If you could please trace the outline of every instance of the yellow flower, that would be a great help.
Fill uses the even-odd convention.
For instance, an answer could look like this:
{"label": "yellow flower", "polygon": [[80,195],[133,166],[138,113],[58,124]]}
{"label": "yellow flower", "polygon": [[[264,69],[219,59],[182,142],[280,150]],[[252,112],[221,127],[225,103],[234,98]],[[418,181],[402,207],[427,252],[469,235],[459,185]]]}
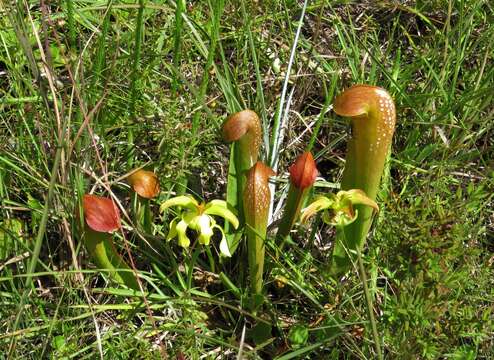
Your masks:
{"label": "yellow flower", "polygon": [[220,243],[220,251],[222,255],[230,257],[231,255],[223,229],[217,225],[213,216],[220,216],[232,224],[236,230],[239,225],[239,221],[233,212],[229,210],[226,201],[222,200],[213,200],[207,203],[200,203],[189,195],[185,195],[172,198],[164,202],[160,207],[160,212],[170,207],[178,206],[182,208],[181,212],[170,222],[170,230],[167,239],[168,241],[178,236],[178,242],[181,247],[187,248],[190,244],[190,240],[186,234],[187,228],[194,230],[198,235],[199,244],[208,245],[215,229],[219,229],[222,235],[222,239]]}
{"label": "yellow flower", "polygon": [[301,221],[306,222],[308,218],[315,214],[316,212],[324,210],[331,210],[323,212],[323,221],[328,224],[340,227],[347,226],[356,220],[358,216],[358,210],[354,209],[354,205],[364,205],[372,207],[376,212],[379,211],[378,205],[361,190],[356,189],[345,191],[340,191],[336,194],[330,194],[327,196],[320,196],[312,203],[309,206],[302,210]]}

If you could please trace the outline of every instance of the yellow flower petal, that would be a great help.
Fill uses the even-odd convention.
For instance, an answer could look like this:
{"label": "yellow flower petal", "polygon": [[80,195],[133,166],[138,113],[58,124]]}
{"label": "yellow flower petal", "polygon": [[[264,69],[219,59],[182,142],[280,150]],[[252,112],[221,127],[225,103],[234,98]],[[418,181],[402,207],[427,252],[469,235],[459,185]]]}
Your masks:
{"label": "yellow flower petal", "polygon": [[220,251],[221,255],[228,257],[231,257],[231,253],[229,249],[228,244],[226,237],[222,228],[216,225],[215,227],[216,227],[221,231],[222,235],[222,239],[220,243]]}
{"label": "yellow flower petal", "polygon": [[187,237],[186,232],[188,225],[186,221],[182,220],[176,225],[176,231],[178,235],[178,243],[181,247],[186,248],[188,248],[190,244],[190,239]]}
{"label": "yellow flower petal", "polygon": [[177,236],[177,231],[176,229],[178,218],[174,218],[170,223],[170,229],[166,238],[167,241],[169,241]]}
{"label": "yellow flower petal", "polygon": [[216,225],[211,223],[215,221],[209,216],[204,214],[200,216],[195,217],[197,226],[197,230],[199,234],[199,238],[198,239],[200,244],[207,245],[209,245],[213,232],[212,226]]}
{"label": "yellow flower petal", "polygon": [[324,196],[320,196],[306,208],[302,210],[301,215],[301,222],[304,223],[312,216],[317,212],[323,210],[327,209],[333,205],[334,201]]}
{"label": "yellow flower petal", "polygon": [[222,217],[233,225],[234,228],[237,229],[239,225],[238,219],[234,213],[230,210],[228,208],[226,201],[220,200],[213,200],[207,204],[204,212],[205,214],[214,215]]}
{"label": "yellow flower petal", "polygon": [[186,207],[192,210],[198,207],[198,202],[191,196],[182,195],[182,196],[173,197],[162,203],[160,207],[160,211],[162,212],[169,207],[178,206]]}
{"label": "yellow flower petal", "polygon": [[368,197],[365,192],[359,189],[352,189],[347,191],[339,191],[336,196],[339,200],[348,199],[353,205],[357,205],[357,204],[369,206],[373,208],[377,213],[379,210],[377,203]]}

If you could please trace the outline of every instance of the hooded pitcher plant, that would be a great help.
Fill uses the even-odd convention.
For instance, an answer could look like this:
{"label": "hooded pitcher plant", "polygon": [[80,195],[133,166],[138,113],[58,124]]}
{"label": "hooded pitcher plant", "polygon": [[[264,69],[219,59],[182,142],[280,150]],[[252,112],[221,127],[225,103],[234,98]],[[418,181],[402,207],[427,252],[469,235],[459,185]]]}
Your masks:
{"label": "hooded pitcher plant", "polygon": [[262,132],[260,120],[257,114],[251,110],[243,110],[228,117],[222,126],[222,135],[224,140],[228,142],[234,142],[230,159],[227,194],[227,200],[229,204],[238,209],[239,213],[240,223],[244,222],[242,201],[242,197],[245,187],[247,171],[257,162],[261,141]]}
{"label": "hooded pitcher plant", "polygon": [[318,174],[318,171],[313,157],[311,152],[303,152],[289,168],[290,178],[290,185],[286,202],[283,215],[278,229],[277,238],[283,240],[288,236],[300,213],[301,208],[309,192],[313,185]]}
{"label": "hooded pitcher plant", "polygon": [[159,194],[160,188],[158,178],[154,172],[140,169],[132,172],[127,178],[127,180],[134,192],[133,204],[136,211],[137,224],[141,226],[146,232],[151,233],[152,231],[152,223],[150,207],[149,201]]}
{"label": "hooded pitcher plant", "polygon": [[119,210],[111,199],[94,195],[87,194],[83,196],[84,226],[84,232],[83,241],[89,253],[99,268],[108,270],[111,277],[120,284],[125,284],[129,289],[139,290],[137,278],[131,269],[117,252],[112,241],[112,233],[120,229],[121,227]]}
{"label": "hooded pitcher plant", "polygon": [[[395,106],[393,100],[387,91],[379,87],[367,85],[356,85],[340,93],[335,100],[333,106],[335,113],[341,116],[350,118],[352,130],[352,136],[347,146],[346,162],[341,185],[341,190],[359,189],[363,191],[369,199],[375,201],[395,127],[396,117]],[[362,249],[372,221],[373,208],[365,205],[357,205],[358,217],[349,225],[338,231],[331,267],[331,272],[336,275],[346,272],[351,267],[351,258],[348,254],[354,254],[357,249]]]}
{"label": "hooded pitcher plant", "polygon": [[246,227],[250,280],[251,294],[261,294],[262,290],[265,247],[265,242],[267,230],[267,226],[270,204],[269,177],[275,175],[274,171],[263,163],[259,161],[248,171],[246,185],[243,197],[243,202]]}
{"label": "hooded pitcher plant", "polygon": [[170,229],[167,238],[168,241],[178,236],[178,242],[181,247],[186,248],[190,247],[190,240],[186,233],[188,227],[197,233],[199,243],[203,245],[209,245],[214,229],[218,229],[222,235],[222,239],[220,243],[220,253],[224,256],[230,257],[231,253],[227,243],[223,229],[215,222],[214,216],[220,216],[230,223],[236,229],[240,225],[235,214],[229,210],[226,201],[222,200],[213,200],[207,203],[200,203],[191,196],[187,195],[182,195],[170,199],[161,204],[160,211],[173,207],[178,206],[182,209],[170,223]]}

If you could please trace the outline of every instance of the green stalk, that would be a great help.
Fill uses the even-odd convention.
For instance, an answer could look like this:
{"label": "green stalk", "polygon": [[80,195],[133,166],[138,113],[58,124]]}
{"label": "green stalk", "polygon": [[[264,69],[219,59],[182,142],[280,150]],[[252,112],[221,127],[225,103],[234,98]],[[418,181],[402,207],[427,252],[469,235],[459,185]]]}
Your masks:
{"label": "green stalk", "polygon": [[366,307],[369,319],[371,326],[372,334],[376,352],[379,360],[383,360],[382,350],[381,350],[379,333],[378,333],[376,320],[375,320],[373,308],[373,302],[372,297],[368,288],[367,282],[367,278],[362,258],[362,254],[359,248],[357,246],[357,257],[359,276],[361,280],[363,286],[366,303]]}
{"label": "green stalk", "polygon": [[[105,67],[106,49],[106,42],[110,27],[110,20],[112,12],[112,0],[108,0],[106,8],[100,35],[99,35],[97,43],[97,48],[95,56],[94,63],[92,70],[93,77],[91,86],[90,93],[92,100],[91,104],[94,106],[98,101],[102,94],[101,90],[103,87],[103,71]],[[105,114],[102,111],[101,114]]]}
{"label": "green stalk", "polygon": [[[141,52],[143,32],[144,4],[144,0],[139,0],[139,5],[135,35],[135,45],[133,57],[132,71],[130,89],[130,99],[129,112],[131,121],[135,121],[135,109],[138,89],[139,65],[141,57]],[[134,138],[133,125],[128,128],[128,146],[129,152],[128,165],[132,166],[133,162],[134,146]]]}
{"label": "green stalk", "polygon": [[222,281],[223,285],[227,287],[233,294],[237,299],[241,299],[241,292],[239,288],[232,282],[224,272],[220,272],[220,280]]}
{"label": "green stalk", "polygon": [[210,246],[206,246],[204,247],[208,258],[210,268],[209,271],[212,271],[210,272],[215,273],[216,268],[214,258],[212,253],[211,250]]}
{"label": "green stalk", "polygon": [[[366,85],[356,85],[346,90],[335,99],[334,110],[337,114],[351,119],[352,137],[348,143],[345,168],[341,185],[341,190],[361,189],[371,200],[375,201],[384,167],[394,131],[396,118],[394,102],[388,93],[382,88]],[[350,269],[357,250],[361,251],[372,222],[373,209],[365,205],[357,205],[358,216],[355,221],[337,232],[337,240],[333,251],[330,272],[335,275],[341,275]]]}
{"label": "green stalk", "polygon": [[261,162],[257,162],[248,172],[246,186],[243,198],[243,202],[246,227],[250,281],[251,295],[261,295],[263,284],[263,275],[265,248],[265,242],[267,230],[267,226],[270,204],[270,192],[268,184],[269,177],[274,175],[273,170]]}
{"label": "green stalk", "polygon": [[75,50],[76,46],[77,40],[75,29],[74,10],[74,5],[72,0],[66,0],[67,12],[68,37],[71,50]]}
{"label": "green stalk", "polygon": [[[282,241],[288,236],[296,221],[300,213],[301,208],[305,200],[306,196],[309,192],[311,188],[301,189],[297,188],[295,185],[291,184],[290,185],[285,205],[284,212],[279,225],[277,235],[278,240]],[[282,242],[281,247],[284,246]]]}
{"label": "green stalk", "polygon": [[140,208],[143,213],[142,218],[143,216],[143,223],[142,221],[143,230],[147,233],[152,235],[152,215],[150,205],[150,200],[148,199],[139,199],[140,204]]}
{"label": "green stalk", "polygon": [[[49,213],[49,211],[52,201],[61,158],[62,146],[58,145],[56,151],[55,158],[51,173],[49,185],[42,216],[35,241],[35,245],[27,271],[26,275],[25,288],[21,296],[19,303],[17,315],[14,321],[13,332],[17,329],[24,310],[24,306],[32,285],[33,274],[37,264],[46,229]],[[9,345],[9,357],[15,348],[15,337],[13,337]]]}
{"label": "green stalk", "polygon": [[131,289],[138,291],[140,290],[137,280],[132,270],[117,252],[111,238],[111,234],[103,232],[98,232],[86,227],[84,239],[84,243],[89,253],[94,260],[98,268],[108,270],[111,277],[117,282],[126,286]]}
{"label": "green stalk", "polygon": [[305,152],[299,156],[293,165],[289,168],[290,176],[290,186],[283,215],[278,229],[277,238],[283,241],[280,247],[280,251],[282,249],[284,241],[289,234],[300,214],[301,207],[302,207],[309,192],[310,191],[318,173],[312,154],[309,152]]}
{"label": "green stalk", "polygon": [[183,19],[182,15],[185,11],[186,3],[185,5],[185,0],[177,0],[176,4],[175,17],[174,41],[173,62],[173,69],[172,90],[172,94],[176,94],[178,87],[178,75],[180,63],[181,55],[181,37],[183,26]]}
{"label": "green stalk", "polygon": [[[216,49],[219,36],[220,19],[222,14],[224,5],[223,1],[215,0],[213,3],[211,27],[210,40],[210,45],[206,62],[206,64],[204,67],[203,75],[199,89],[199,95],[198,93],[197,103],[198,107],[203,105],[209,81],[209,73],[212,67],[213,63],[216,53]],[[197,134],[201,112],[199,110],[195,112],[192,122],[192,127],[191,129],[192,135],[194,138]]]}
{"label": "green stalk", "polygon": [[135,210],[135,219],[137,226],[141,228],[146,234],[152,235],[152,225],[151,212],[150,208],[149,199],[141,198],[136,192],[133,196],[133,207]]}
{"label": "green stalk", "polygon": [[201,250],[200,246],[197,246],[197,247],[189,258],[189,265],[187,273],[187,289],[189,292],[192,288],[193,272],[194,267],[201,252]]}

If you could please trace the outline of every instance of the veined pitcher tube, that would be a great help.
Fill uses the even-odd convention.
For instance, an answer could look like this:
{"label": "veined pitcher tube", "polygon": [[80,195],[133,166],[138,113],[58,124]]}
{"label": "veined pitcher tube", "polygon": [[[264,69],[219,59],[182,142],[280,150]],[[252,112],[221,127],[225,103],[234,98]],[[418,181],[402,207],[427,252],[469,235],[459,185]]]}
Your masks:
{"label": "veined pitcher tube", "polygon": [[262,294],[265,247],[265,243],[267,230],[267,224],[271,198],[268,181],[270,176],[275,175],[274,171],[263,163],[259,161],[248,171],[246,185],[243,198],[243,202],[246,226],[250,280],[251,294]]}
{"label": "veined pitcher tube", "polygon": [[[227,195],[227,201],[234,207],[238,208],[240,224],[244,222],[242,199],[243,193],[245,188],[247,171],[257,162],[261,141],[262,132],[260,120],[257,114],[251,110],[243,110],[232,115],[227,118],[222,127],[222,133],[224,141],[235,142],[232,148],[233,154],[229,159],[235,163],[230,165]],[[232,172],[235,176],[230,176]],[[235,180],[235,184],[231,183]]]}
{"label": "veined pitcher tube", "polygon": [[[379,87],[367,85],[356,85],[344,91],[335,99],[333,107],[336,114],[350,118],[352,130],[352,135],[347,147],[346,162],[341,185],[341,190],[360,189],[371,199],[375,201],[379,187],[386,159],[395,129],[396,117],[395,106],[393,100],[387,91]],[[358,219],[338,232],[336,244],[333,253],[333,260],[330,271],[334,274],[341,274],[347,271],[351,265],[351,260],[357,248],[361,250],[363,246],[372,221],[373,210],[370,206],[357,205]]]}

